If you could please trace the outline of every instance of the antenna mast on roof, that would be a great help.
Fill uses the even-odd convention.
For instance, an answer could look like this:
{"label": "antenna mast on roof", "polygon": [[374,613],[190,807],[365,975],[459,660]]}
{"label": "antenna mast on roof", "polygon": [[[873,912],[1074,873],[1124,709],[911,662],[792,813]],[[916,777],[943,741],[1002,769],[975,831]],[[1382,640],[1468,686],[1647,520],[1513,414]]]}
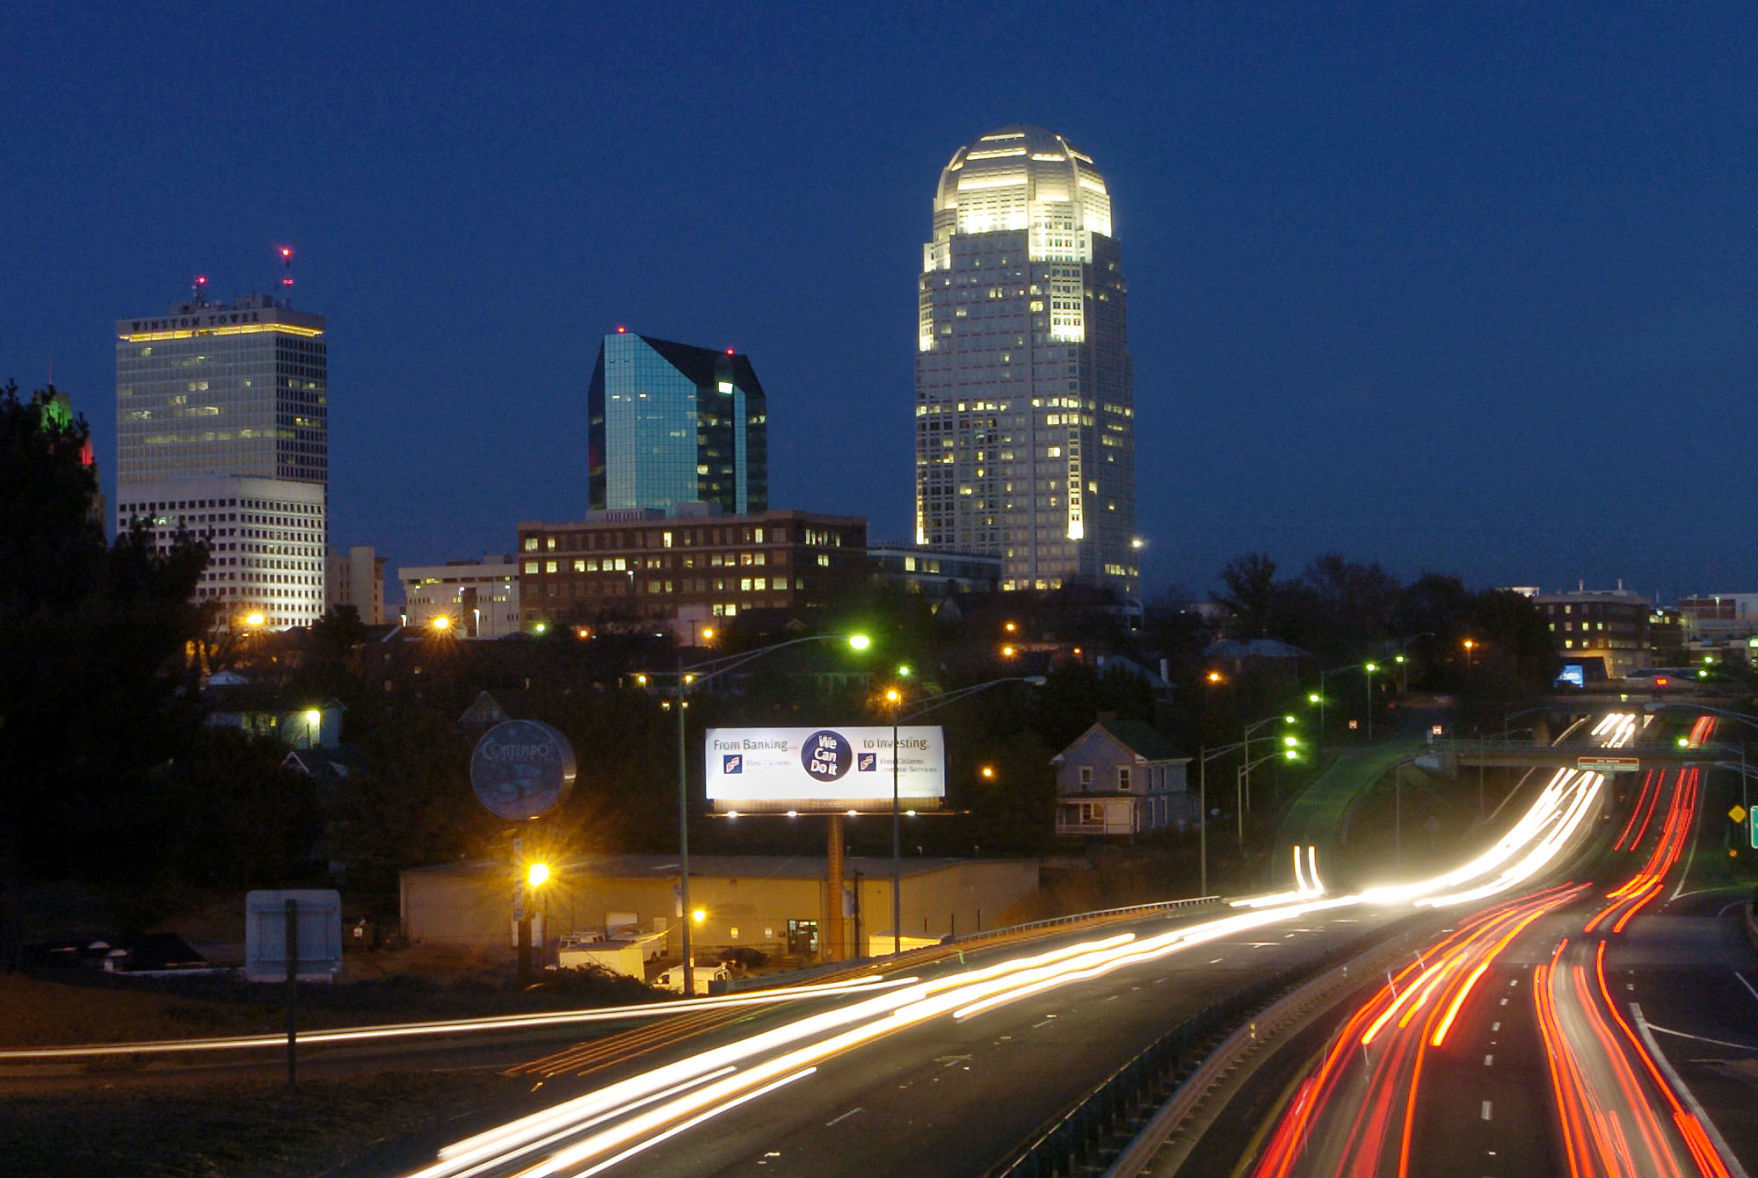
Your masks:
{"label": "antenna mast on roof", "polygon": [[278,251],[283,267],[283,274],[280,280],[280,284],[284,296],[290,299],[291,292],[294,285],[294,280],[291,270],[293,250],[290,246],[280,246]]}
{"label": "antenna mast on roof", "polygon": [[191,303],[198,306],[205,304],[205,291],[208,280],[205,275],[197,275],[192,278],[191,297]]}

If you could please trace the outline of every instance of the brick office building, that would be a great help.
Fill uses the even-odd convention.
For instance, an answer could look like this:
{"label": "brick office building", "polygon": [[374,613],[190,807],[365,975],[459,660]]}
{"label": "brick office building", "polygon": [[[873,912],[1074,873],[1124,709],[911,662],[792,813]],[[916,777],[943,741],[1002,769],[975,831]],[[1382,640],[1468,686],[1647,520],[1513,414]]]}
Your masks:
{"label": "brick office building", "polygon": [[827,605],[857,588],[867,576],[866,520],[781,509],[742,516],[693,511],[690,504],[674,516],[655,509],[594,512],[585,521],[562,523],[528,522],[518,525],[519,588],[524,627],[579,622],[657,622],[678,628],[757,610],[803,611]]}

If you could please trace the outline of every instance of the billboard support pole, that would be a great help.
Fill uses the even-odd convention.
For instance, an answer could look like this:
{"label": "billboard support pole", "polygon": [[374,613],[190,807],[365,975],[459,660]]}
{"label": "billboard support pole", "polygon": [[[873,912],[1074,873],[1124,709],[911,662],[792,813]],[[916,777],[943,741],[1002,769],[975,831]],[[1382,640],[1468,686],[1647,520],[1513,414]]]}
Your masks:
{"label": "billboard support pole", "polygon": [[845,846],[843,814],[831,812],[828,816],[827,843],[827,916],[822,956],[825,962],[845,961],[849,955],[844,953],[844,911],[843,881],[845,874]]}

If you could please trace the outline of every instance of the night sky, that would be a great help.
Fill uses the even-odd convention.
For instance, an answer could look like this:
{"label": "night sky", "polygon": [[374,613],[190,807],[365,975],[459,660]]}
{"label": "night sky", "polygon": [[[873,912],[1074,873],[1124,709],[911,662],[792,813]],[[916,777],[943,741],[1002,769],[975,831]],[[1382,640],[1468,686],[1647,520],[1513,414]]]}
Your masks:
{"label": "night sky", "polygon": [[202,272],[221,299],[273,287],[280,243],[297,249],[295,305],[329,316],[332,544],[375,544],[395,568],[511,550],[519,520],[577,520],[585,510],[585,389],[600,335],[616,328],[749,353],[769,395],[772,506],[869,516],[874,540],[911,538],[915,287],[937,173],[958,145],[1007,122],[1047,125],[1093,156],[1110,185],[1130,296],[1144,592],[1206,591],[1227,559],[1261,549],[1291,573],[1331,549],[1406,577],[1450,570],[1471,585],[1629,586],[1655,595],[1758,590],[1750,401],[1758,369],[1758,5],[1734,4],[1041,5],[174,5],[11,3],[0,16],[0,375],[35,389],[50,372],[92,422],[107,489],[114,464],[114,319],[163,311]]}

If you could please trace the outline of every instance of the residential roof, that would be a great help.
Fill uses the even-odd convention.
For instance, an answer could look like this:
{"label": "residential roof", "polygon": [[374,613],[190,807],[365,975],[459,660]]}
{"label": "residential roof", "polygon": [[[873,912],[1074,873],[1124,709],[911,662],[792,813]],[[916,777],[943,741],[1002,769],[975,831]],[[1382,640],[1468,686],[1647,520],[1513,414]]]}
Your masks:
{"label": "residential roof", "polygon": [[1103,729],[1136,754],[1151,760],[1189,759],[1170,739],[1151,725],[1143,721],[1110,719],[1101,721],[1095,726]]}
{"label": "residential roof", "polygon": [[1203,656],[1210,658],[1242,659],[1249,658],[1280,659],[1294,659],[1311,657],[1311,652],[1297,646],[1274,639],[1260,638],[1245,642],[1231,641],[1215,642],[1204,649]]}

